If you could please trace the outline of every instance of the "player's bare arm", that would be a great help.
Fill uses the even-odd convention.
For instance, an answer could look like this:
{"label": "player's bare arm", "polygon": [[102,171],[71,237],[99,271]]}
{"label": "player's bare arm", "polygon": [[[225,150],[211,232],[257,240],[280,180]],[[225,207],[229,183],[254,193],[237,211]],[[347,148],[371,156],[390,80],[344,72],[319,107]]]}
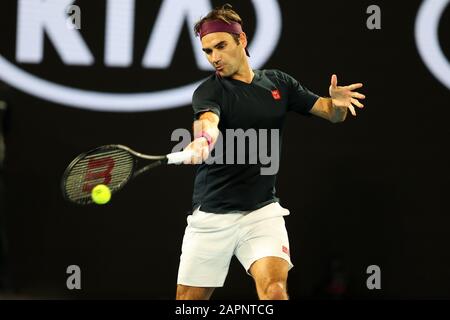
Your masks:
{"label": "player's bare arm", "polygon": [[214,112],[208,111],[201,114],[198,120],[194,120],[193,127],[194,139],[184,150],[194,150],[194,156],[190,159],[183,162],[186,164],[200,164],[208,158],[210,152],[213,148],[218,138],[219,134],[218,123],[219,125],[219,118]]}
{"label": "player's bare arm", "polygon": [[310,111],[310,113],[335,123],[344,121],[347,115],[349,109],[353,116],[356,116],[355,106],[362,109],[365,106],[357,99],[365,99],[364,95],[353,90],[361,88],[364,84],[360,83],[353,84],[346,86],[337,86],[337,75],[332,75],[330,87],[329,88],[330,98],[324,98],[322,97],[318,99]]}

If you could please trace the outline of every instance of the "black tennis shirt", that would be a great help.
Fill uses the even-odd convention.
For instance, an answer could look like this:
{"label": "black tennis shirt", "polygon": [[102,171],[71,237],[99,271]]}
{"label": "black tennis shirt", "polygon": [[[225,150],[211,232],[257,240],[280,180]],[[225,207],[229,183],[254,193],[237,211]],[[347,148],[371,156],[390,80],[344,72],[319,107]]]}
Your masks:
{"label": "black tennis shirt", "polygon": [[[250,84],[230,78],[223,78],[215,74],[207,78],[194,92],[192,104],[194,112],[194,119],[198,119],[202,112],[211,111],[220,117],[219,128],[224,138],[224,152],[220,152],[225,158],[227,150],[226,145],[230,143],[226,138],[226,129],[254,130],[258,133],[260,129],[279,129],[279,145],[281,150],[282,128],[287,112],[292,111],[309,116],[310,110],[319,97],[310,91],[289,75],[278,70],[254,70],[254,78]],[[215,213],[226,213],[256,210],[272,202],[279,201],[275,191],[276,173],[271,175],[262,175],[260,169],[270,165],[262,165],[258,159],[258,164],[250,164],[246,160],[245,164],[230,164],[223,159],[223,164],[217,163],[205,163],[198,165],[194,185],[192,204],[194,210],[200,206],[200,210]],[[270,150],[270,144],[268,141],[269,153],[276,152],[280,155],[280,150]],[[268,130],[268,140],[271,135]]]}

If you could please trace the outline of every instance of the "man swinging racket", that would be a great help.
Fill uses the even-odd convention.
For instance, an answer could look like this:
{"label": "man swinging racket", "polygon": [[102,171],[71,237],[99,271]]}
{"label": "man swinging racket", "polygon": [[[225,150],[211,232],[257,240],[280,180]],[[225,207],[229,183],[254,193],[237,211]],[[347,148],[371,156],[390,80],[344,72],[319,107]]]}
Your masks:
{"label": "man swinging racket", "polygon": [[[363,87],[361,83],[338,87],[336,75],[332,75],[329,90],[330,98],[319,97],[304,87],[291,76],[278,70],[253,70],[249,64],[246,35],[242,30],[242,20],[229,4],[227,4],[210,12],[195,25],[195,32],[200,37],[203,50],[216,71],[197,88],[193,96],[194,124],[194,140],[185,148],[196,153],[186,164],[199,164],[193,189],[193,212],[188,217],[183,242],[178,273],[176,299],[209,299],[216,287],[223,287],[231,259],[235,255],[250,276],[254,279],[259,299],[288,300],[287,285],[288,272],[293,266],[290,257],[288,237],[284,217],[290,212],[281,206],[275,192],[276,174],[262,174],[260,163],[233,164],[225,163],[208,163],[208,158],[218,140],[226,130],[282,130],[284,119],[289,110],[305,115],[315,115],[335,123],[345,121],[348,108],[355,117],[355,107],[364,108],[358,99],[365,99],[364,95],[353,90]],[[225,147],[224,154],[232,152]]]}

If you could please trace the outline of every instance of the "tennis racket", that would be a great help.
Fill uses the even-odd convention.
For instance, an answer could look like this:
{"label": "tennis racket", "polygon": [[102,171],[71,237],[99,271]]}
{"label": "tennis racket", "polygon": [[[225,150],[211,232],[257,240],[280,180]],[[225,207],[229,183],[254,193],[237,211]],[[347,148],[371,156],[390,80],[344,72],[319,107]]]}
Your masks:
{"label": "tennis racket", "polygon": [[[193,155],[193,151],[184,151],[172,153],[164,155],[148,155],[137,152],[126,146],[122,145],[105,145],[81,154],[74,159],[66,169],[63,175],[61,183],[62,192],[65,199],[71,202],[83,205],[92,204],[91,192],[94,187],[99,184],[107,185],[113,194],[119,191],[130,181],[141,174],[161,165],[181,163]],[[140,165],[141,160],[147,160],[144,166]]]}

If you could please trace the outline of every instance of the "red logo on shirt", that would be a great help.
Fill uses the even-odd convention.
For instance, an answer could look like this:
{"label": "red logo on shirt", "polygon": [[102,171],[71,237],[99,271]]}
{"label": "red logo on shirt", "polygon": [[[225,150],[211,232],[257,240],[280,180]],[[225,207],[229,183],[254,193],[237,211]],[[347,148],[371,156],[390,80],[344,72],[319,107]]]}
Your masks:
{"label": "red logo on shirt", "polygon": [[280,100],[281,98],[281,96],[279,90],[275,89],[277,90],[272,90],[271,92],[274,99],[276,100]]}
{"label": "red logo on shirt", "polygon": [[282,249],[282,250],[285,254],[289,255],[289,249],[285,246],[283,244]]}

